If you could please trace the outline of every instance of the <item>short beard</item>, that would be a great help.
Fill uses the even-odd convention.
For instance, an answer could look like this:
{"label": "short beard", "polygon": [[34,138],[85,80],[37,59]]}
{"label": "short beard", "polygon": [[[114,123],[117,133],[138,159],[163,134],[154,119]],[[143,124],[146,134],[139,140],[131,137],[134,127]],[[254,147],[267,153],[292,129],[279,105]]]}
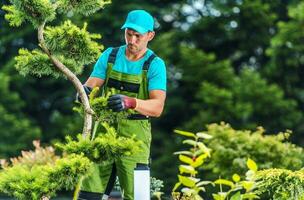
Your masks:
{"label": "short beard", "polygon": [[[137,52],[139,50],[136,46],[128,44],[127,46],[128,46],[129,51],[133,52]],[[131,48],[134,47],[136,48]]]}

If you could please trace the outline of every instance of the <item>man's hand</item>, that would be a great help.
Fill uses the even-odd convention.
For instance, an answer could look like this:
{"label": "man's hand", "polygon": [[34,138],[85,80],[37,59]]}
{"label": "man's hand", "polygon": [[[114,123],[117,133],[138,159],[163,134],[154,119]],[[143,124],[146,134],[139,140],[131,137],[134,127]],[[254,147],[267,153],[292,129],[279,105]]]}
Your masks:
{"label": "man's hand", "polygon": [[114,95],[113,95],[108,98],[108,107],[114,111],[115,112],[119,112],[128,109],[135,109],[137,104],[136,99],[134,98],[129,97],[124,95],[118,94]]}
{"label": "man's hand", "polygon": [[[85,85],[83,85],[83,87],[87,96],[89,96],[92,90],[92,88]],[[76,101],[77,101],[81,103],[82,103],[79,93],[77,91],[76,97]]]}

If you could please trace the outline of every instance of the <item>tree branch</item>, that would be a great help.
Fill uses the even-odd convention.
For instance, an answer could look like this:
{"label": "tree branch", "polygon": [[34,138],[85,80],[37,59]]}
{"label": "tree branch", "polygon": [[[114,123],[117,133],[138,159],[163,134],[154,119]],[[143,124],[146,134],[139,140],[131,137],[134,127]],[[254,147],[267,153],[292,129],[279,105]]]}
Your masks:
{"label": "tree branch", "polygon": [[39,26],[38,29],[38,38],[39,44],[42,49],[48,56],[51,60],[54,65],[70,80],[76,89],[79,94],[84,107],[84,120],[83,133],[82,131],[83,137],[87,137],[91,134],[92,126],[92,116],[94,112],[91,108],[89,102],[88,98],[80,81],[75,74],[68,69],[65,65],[54,56],[51,53],[47,47],[46,47],[43,33],[44,33],[45,22]]}

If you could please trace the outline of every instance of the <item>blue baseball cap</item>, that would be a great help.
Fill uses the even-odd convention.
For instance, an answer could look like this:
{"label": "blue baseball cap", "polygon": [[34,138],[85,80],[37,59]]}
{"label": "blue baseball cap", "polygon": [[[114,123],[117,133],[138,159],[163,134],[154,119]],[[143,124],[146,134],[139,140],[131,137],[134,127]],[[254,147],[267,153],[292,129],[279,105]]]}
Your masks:
{"label": "blue baseball cap", "polygon": [[132,29],[141,34],[144,34],[149,31],[153,31],[154,29],[154,20],[152,16],[147,12],[144,10],[133,10],[128,13],[126,20],[124,24],[121,28],[122,29],[128,28]]}

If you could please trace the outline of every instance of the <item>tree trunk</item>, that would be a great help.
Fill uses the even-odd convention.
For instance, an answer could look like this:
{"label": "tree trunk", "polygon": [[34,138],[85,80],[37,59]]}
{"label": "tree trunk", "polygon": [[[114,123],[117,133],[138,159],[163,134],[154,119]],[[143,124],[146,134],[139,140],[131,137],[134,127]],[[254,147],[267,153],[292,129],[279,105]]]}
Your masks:
{"label": "tree trunk", "polygon": [[82,135],[85,137],[89,136],[91,134],[92,126],[92,119],[93,111],[90,106],[88,98],[80,81],[74,73],[70,71],[67,67],[54,56],[51,53],[47,47],[46,48],[43,32],[44,34],[44,29],[45,23],[44,23],[38,27],[38,36],[39,44],[42,49],[48,56],[52,62],[72,83],[76,89],[80,96],[82,103],[84,107],[84,123]]}

